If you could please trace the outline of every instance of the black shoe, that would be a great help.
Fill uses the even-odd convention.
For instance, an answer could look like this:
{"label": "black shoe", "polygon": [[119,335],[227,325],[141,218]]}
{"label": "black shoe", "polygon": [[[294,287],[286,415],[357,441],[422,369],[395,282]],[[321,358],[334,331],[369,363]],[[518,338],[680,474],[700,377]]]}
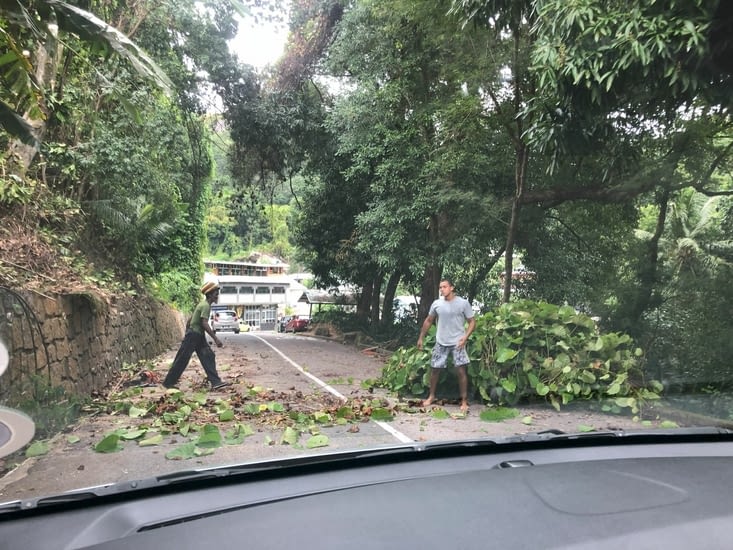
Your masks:
{"label": "black shoe", "polygon": [[179,389],[177,385],[167,385],[163,383],[162,382],[161,386],[166,389]]}
{"label": "black shoe", "polygon": [[229,382],[222,381],[214,385],[212,385],[212,390],[216,390],[224,388],[233,385]]}

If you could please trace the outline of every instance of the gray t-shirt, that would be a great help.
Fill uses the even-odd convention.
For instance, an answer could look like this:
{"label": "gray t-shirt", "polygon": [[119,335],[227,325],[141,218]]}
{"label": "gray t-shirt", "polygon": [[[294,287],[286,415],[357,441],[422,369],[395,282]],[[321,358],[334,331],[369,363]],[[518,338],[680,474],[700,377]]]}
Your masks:
{"label": "gray t-shirt", "polygon": [[436,339],[437,343],[443,346],[455,346],[465,333],[465,323],[467,319],[471,319],[474,315],[470,304],[466,299],[456,296],[450,300],[440,299],[433,301],[428,314],[437,318],[437,328]]}

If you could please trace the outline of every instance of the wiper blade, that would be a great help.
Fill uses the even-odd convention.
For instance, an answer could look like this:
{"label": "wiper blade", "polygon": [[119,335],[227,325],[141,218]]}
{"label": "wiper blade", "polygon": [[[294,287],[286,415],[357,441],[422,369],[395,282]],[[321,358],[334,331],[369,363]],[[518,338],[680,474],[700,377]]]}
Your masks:
{"label": "wiper blade", "polygon": [[643,438],[669,437],[678,438],[692,436],[725,435],[733,434],[733,430],[725,428],[713,426],[704,426],[700,427],[647,429],[631,430],[610,430],[566,433],[559,430],[547,430],[528,434],[525,436],[516,436],[520,438],[530,438],[525,440],[532,440],[535,438],[549,440],[590,439],[601,438],[628,438],[645,437]]}
{"label": "wiper blade", "polygon": [[632,439],[676,439],[726,435],[733,435],[733,430],[725,428],[710,426],[712,427],[697,427],[662,429],[611,430],[580,432],[566,432],[556,429],[552,429],[515,435],[471,440],[460,440],[428,442],[414,445],[416,449],[422,451],[453,448],[468,448],[509,445],[514,444],[571,441],[580,441],[602,439],[611,440]]}

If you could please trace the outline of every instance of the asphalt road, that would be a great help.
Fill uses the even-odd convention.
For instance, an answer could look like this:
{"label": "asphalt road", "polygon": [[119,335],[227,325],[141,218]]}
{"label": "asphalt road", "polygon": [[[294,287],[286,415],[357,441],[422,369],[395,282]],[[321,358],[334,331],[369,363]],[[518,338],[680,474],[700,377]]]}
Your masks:
{"label": "asphalt road", "polygon": [[[233,420],[218,423],[222,432],[234,422],[253,425],[255,432],[240,444],[219,446],[212,454],[183,460],[169,460],[165,454],[189,441],[179,434],[165,435],[157,446],[140,447],[135,440],[123,442],[120,452],[108,453],[95,452],[94,447],[106,435],[115,430],[128,430],[152,425],[154,419],[150,413],[141,419],[123,414],[95,414],[82,417],[74,427],[48,442],[49,453],[35,458],[7,457],[18,462],[18,466],[0,480],[0,502],[30,498],[113,482],[135,480],[182,470],[316,453],[394,445],[412,441],[448,440],[517,434],[552,428],[575,432],[581,425],[599,429],[635,429],[640,427],[627,418],[611,417],[580,411],[558,413],[550,408],[522,408],[516,418],[499,422],[485,422],[480,419],[481,404],[473,403],[468,417],[457,419],[458,405],[442,403],[428,410],[421,408],[417,399],[409,412],[400,411],[389,421],[362,420],[354,423],[316,425],[311,432],[301,432],[295,444],[283,444],[283,435],[287,427],[282,415],[271,415],[272,422],[261,422],[269,413],[255,419],[244,415],[239,407]],[[209,403],[259,403],[263,406],[276,400],[292,411],[312,412],[350,402],[363,402],[376,398],[386,398],[393,406],[397,400],[382,390],[370,392],[362,387],[362,381],[377,378],[383,364],[381,360],[356,348],[332,341],[307,336],[269,332],[220,333],[225,347],[216,350],[218,367],[223,378],[234,383],[223,391],[206,393]],[[195,358],[186,370],[179,385],[184,396],[205,393],[205,383],[200,365]],[[152,403],[167,397],[162,387],[147,387],[136,397]],[[156,360],[156,371],[163,378],[175,353],[174,348]],[[305,444],[314,432],[327,437],[327,445],[311,449]],[[210,415],[208,422],[217,423],[218,417]]]}

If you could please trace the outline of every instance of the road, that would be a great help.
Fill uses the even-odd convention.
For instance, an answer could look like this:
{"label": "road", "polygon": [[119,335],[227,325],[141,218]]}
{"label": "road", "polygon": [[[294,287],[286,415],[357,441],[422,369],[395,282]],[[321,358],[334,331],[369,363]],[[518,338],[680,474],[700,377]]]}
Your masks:
{"label": "road", "polygon": [[[18,467],[0,480],[0,502],[28,498],[112,482],[140,479],[180,470],[306,454],[398,444],[411,441],[447,440],[522,433],[552,428],[573,432],[583,425],[599,429],[631,429],[639,427],[629,419],[578,412],[556,412],[550,408],[521,409],[519,417],[501,422],[484,422],[478,416],[483,407],[475,402],[467,418],[437,418],[435,411],[413,407],[410,412],[398,411],[391,421],[375,421],[366,415],[345,424],[309,422],[300,425],[297,440],[282,443],[293,414],[311,415],[326,410],[333,411],[345,403],[368,403],[375,399],[388,399],[392,406],[397,400],[382,390],[369,391],[362,387],[362,381],[379,377],[382,365],[380,360],[353,347],[332,341],[307,336],[262,331],[238,334],[220,333],[225,347],[217,349],[217,363],[223,378],[233,382],[232,386],[219,392],[206,392],[202,369],[195,358],[186,370],[180,384],[181,395],[188,399],[198,394],[208,397],[207,405],[193,413],[191,424],[217,423],[223,433],[236,423],[248,424],[255,431],[240,444],[219,446],[212,454],[181,460],[168,459],[165,454],[190,440],[179,433],[168,434],[163,431],[161,441],[154,446],[140,447],[135,440],[123,441],[120,452],[100,453],[92,448],[112,431],[150,428],[157,419],[150,413],[139,419],[123,413],[103,414],[97,409],[84,416],[68,432],[51,439],[47,455],[20,460]],[[118,382],[104,405],[109,413],[126,399],[137,399],[138,406],[150,409],[152,404],[169,403],[171,398],[162,387],[133,388],[135,393],[122,393]],[[245,405],[266,407],[273,403],[283,405],[285,413],[244,414]],[[163,378],[175,353],[174,349],[157,359],[155,370]],[[314,433],[328,437],[326,446],[311,449],[305,445]],[[234,409],[235,417],[227,421],[220,421],[219,412],[222,407]],[[458,404],[443,404],[441,408],[451,414],[459,413]]]}

